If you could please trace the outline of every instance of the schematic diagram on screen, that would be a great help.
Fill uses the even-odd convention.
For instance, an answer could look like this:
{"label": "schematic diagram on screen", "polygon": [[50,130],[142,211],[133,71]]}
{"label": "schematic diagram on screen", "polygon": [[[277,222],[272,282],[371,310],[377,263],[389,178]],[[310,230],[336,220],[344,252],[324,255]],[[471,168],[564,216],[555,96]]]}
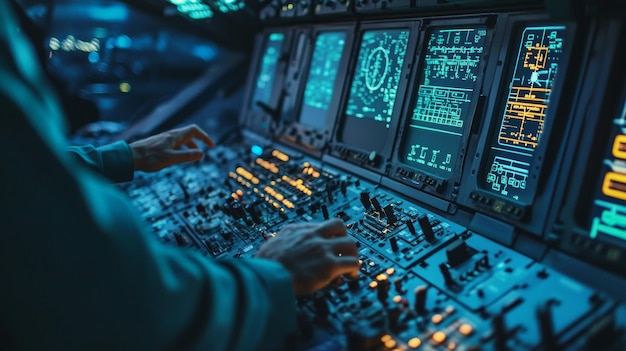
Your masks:
{"label": "schematic diagram on screen", "polygon": [[415,99],[415,107],[409,121],[401,154],[402,162],[433,174],[445,177],[454,171],[465,129],[464,129],[473,99],[475,85],[479,77],[487,33],[486,28],[439,28],[430,30],[424,56],[422,62],[422,75]]}
{"label": "schematic diagram on screen", "polygon": [[358,118],[367,118],[385,123],[385,127],[389,128],[401,75],[403,63],[407,47],[410,31],[405,29],[387,30],[373,30],[364,32],[346,109],[346,114]]}
{"label": "schematic diagram on screen", "polygon": [[557,28],[527,28],[523,35],[524,41],[520,48],[508,95],[507,102],[502,121],[498,140],[499,144],[532,151],[536,147],[542,134],[549,100],[554,80],[558,70],[563,44]]}
{"label": "schematic diagram on screen", "polygon": [[483,180],[487,189],[518,202],[526,202],[534,196],[535,188],[528,185],[529,174],[535,151],[541,140],[546,138],[545,131],[545,124],[549,115],[548,110],[558,71],[561,67],[564,56],[564,39],[566,31],[566,26],[548,26],[542,27],[530,26],[523,29],[515,55],[511,61],[511,75],[498,125],[491,139],[488,163],[485,166],[486,172]]}

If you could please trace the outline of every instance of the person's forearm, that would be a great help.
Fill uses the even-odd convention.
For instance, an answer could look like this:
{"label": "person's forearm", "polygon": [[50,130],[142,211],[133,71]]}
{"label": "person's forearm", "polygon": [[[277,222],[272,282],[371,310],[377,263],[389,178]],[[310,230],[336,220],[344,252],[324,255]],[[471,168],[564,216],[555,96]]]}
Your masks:
{"label": "person's forearm", "polygon": [[100,173],[114,182],[121,182],[133,180],[134,170],[134,163],[132,153],[127,143],[123,141],[120,141],[97,148],[91,145],[79,146],[71,146],[66,149],[75,159]]}

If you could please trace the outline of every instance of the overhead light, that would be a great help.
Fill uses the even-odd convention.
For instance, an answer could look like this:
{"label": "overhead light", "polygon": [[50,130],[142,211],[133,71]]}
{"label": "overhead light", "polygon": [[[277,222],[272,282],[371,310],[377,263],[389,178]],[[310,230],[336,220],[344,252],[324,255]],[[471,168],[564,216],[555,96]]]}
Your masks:
{"label": "overhead light", "polygon": [[219,9],[219,11],[223,13],[240,11],[241,10],[245,7],[245,2],[242,0],[208,0],[213,4],[215,4],[215,7]]}
{"label": "overhead light", "polygon": [[166,0],[176,6],[178,12],[187,16],[193,19],[204,19],[213,17],[213,12],[211,8],[200,0]]}

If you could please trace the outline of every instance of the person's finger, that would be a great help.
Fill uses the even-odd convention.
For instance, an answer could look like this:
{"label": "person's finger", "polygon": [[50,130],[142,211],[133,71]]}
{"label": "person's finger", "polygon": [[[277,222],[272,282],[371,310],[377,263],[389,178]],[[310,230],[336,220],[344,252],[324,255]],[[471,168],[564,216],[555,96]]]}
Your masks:
{"label": "person's finger", "polygon": [[358,276],[359,270],[359,262],[357,258],[350,256],[339,256],[334,258],[334,275],[337,276],[344,275],[348,275],[354,277]]}
{"label": "person's finger", "polygon": [[336,255],[358,257],[358,252],[355,241],[348,237],[336,237],[329,240],[333,251]]}
{"label": "person's finger", "polygon": [[346,236],[347,232],[344,224],[342,220],[338,219],[331,219],[320,223],[317,230],[323,237],[328,238]]}
{"label": "person's finger", "polygon": [[196,144],[194,140],[189,140],[184,144],[187,148],[192,149],[199,149],[198,145]]}
{"label": "person's finger", "polygon": [[300,222],[298,223],[292,223],[287,225],[280,230],[281,234],[283,232],[290,233],[306,231],[312,231],[316,230],[320,223]]}
{"label": "person's finger", "polygon": [[194,124],[182,128],[181,132],[183,141],[187,141],[194,138],[198,139],[205,143],[207,146],[212,147],[216,145],[210,136],[195,124]]}
{"label": "person's finger", "polygon": [[191,162],[199,160],[203,158],[204,154],[201,150],[195,149],[188,149],[186,150],[171,150],[167,152],[167,160],[169,164],[174,164],[184,162]]}

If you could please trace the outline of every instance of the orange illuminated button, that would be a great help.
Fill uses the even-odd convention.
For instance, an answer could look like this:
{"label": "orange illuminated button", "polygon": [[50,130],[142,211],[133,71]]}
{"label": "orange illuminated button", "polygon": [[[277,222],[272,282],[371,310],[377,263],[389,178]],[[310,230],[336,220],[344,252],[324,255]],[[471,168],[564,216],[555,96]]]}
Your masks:
{"label": "orange illuminated button", "polygon": [[470,324],[464,323],[459,327],[459,331],[462,335],[467,336],[471,335],[473,332],[473,328]]}
{"label": "orange illuminated button", "polygon": [[440,314],[434,314],[431,319],[434,324],[438,324],[442,322],[443,320],[443,316]]}
{"label": "orange illuminated button", "polygon": [[388,268],[386,271],[387,275],[393,275],[395,273],[395,269],[393,268]]}
{"label": "orange illuminated button", "polygon": [[371,286],[369,287],[373,289],[377,288],[378,284],[378,282],[376,281],[371,281],[373,282],[370,282],[369,286]]}
{"label": "orange illuminated button", "polygon": [[396,347],[397,343],[395,340],[391,339],[385,342],[384,341],[384,346],[389,349]]}
{"label": "orange illuminated button", "polygon": [[408,341],[408,345],[409,347],[414,349],[418,348],[421,344],[421,340],[418,338],[413,338]]}
{"label": "orange illuminated button", "polygon": [[444,342],[445,341],[447,337],[445,333],[441,331],[437,331],[439,332],[435,332],[432,336],[432,340],[437,344],[440,344]]}

